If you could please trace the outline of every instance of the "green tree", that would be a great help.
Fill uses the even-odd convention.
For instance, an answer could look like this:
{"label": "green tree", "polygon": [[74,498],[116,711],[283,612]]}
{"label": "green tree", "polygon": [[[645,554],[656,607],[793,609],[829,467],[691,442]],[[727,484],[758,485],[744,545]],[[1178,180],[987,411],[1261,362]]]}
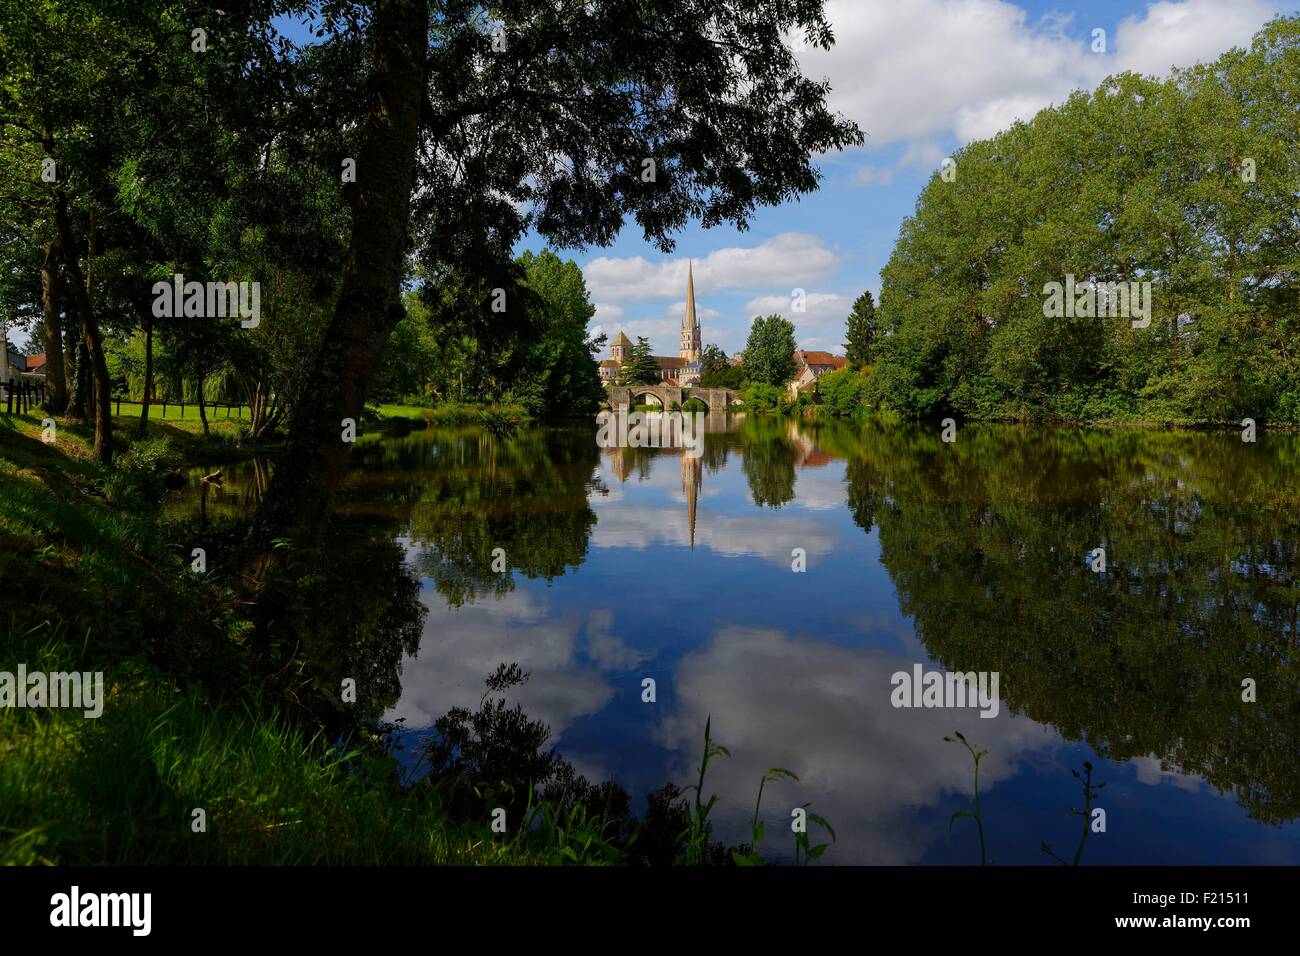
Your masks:
{"label": "green tree", "polygon": [[700,386],[708,388],[723,388],[739,390],[746,384],[745,371],[743,365],[729,365],[725,368],[715,371],[706,371],[701,376]]}
{"label": "green tree", "polygon": [[[94,456],[105,464],[112,458],[108,339],[129,334],[148,314],[150,279],[182,262],[192,278],[208,278],[204,265],[218,264],[209,244],[229,235],[219,200],[232,201],[226,175],[232,167],[261,168],[270,137],[255,134],[262,117],[276,116],[288,98],[279,82],[279,54],[271,39],[270,17],[282,5],[256,2],[211,18],[211,6],[191,0],[152,0],[128,6],[100,0],[71,0],[0,6],[0,58],[8,67],[0,84],[0,164],[15,171],[16,200],[26,206],[31,229],[22,241],[42,250],[46,340],[53,342],[75,328],[79,345],[75,410],[94,417]],[[212,41],[203,55],[195,56],[189,24],[208,23]]]}
{"label": "green tree", "polygon": [[742,399],[747,411],[763,414],[785,410],[793,406],[786,387],[780,387],[758,382],[747,382],[743,390]]}
{"label": "green tree", "polygon": [[854,302],[847,321],[846,352],[849,368],[858,369],[871,363],[874,352],[874,345],[877,333],[877,320],[875,303],[871,292],[867,289]]}
{"label": "green tree", "polygon": [[535,305],[541,325],[547,328],[566,325],[585,329],[596,311],[588,296],[583,272],[576,262],[562,260],[549,248],[537,253],[526,251],[517,259],[525,277],[525,285],[538,297]]}
{"label": "green tree", "polygon": [[781,315],[757,316],[752,324],[743,355],[743,364],[748,381],[783,388],[795,375],[794,353],[796,346],[793,324]]}
{"label": "green tree", "polygon": [[866,380],[863,374],[848,368],[826,373],[815,382],[816,394],[821,405],[829,414],[838,417],[848,417],[854,415],[862,407],[866,391]]}
{"label": "green tree", "polygon": [[563,261],[549,249],[537,254],[525,252],[518,261],[525,274],[525,285],[534,295],[531,306],[539,312],[540,340],[529,349],[527,365],[523,373],[525,381],[537,398],[525,406],[535,413],[552,416],[588,414],[594,412],[604,396],[595,355],[602,345],[588,339],[587,327],[596,310],[588,295],[582,270],[573,260]]}
{"label": "green tree", "polygon": [[427,320],[427,309],[412,291],[403,295],[406,314],[396,327],[385,348],[373,391],[376,398],[400,399],[406,397],[425,397],[432,384],[438,359],[438,346]]}
{"label": "green tree", "polygon": [[645,337],[638,337],[636,343],[632,346],[622,367],[620,380],[623,384],[632,385],[658,384],[661,380],[659,367],[653,356],[650,344]]}
{"label": "green tree", "polygon": [[593,412],[603,397],[595,355],[604,343],[589,340],[586,327],[594,314],[581,269],[573,260],[563,261],[550,249],[538,253],[524,252],[500,278],[505,312],[490,312],[492,290],[470,278],[443,279],[441,283],[425,282],[418,291],[404,295],[406,315],[388,342],[377,387],[387,395],[432,393],[444,399],[518,402],[536,416],[563,416]]}
{"label": "green tree", "polygon": [[702,349],[701,356],[702,375],[716,375],[725,371],[731,367],[729,359],[725,352],[716,344],[708,344]]}
{"label": "green tree", "polygon": [[[1213,62],[1178,70],[1165,82],[1123,73],[990,139],[971,143],[956,154],[956,178],[935,176],[922,192],[882,274],[879,334],[872,343],[871,398],[915,417],[953,410],[969,417],[1089,419],[1135,417],[1172,421],[1300,420],[1300,358],[1286,344],[1300,334],[1300,312],[1295,307],[1299,226],[1294,215],[1294,177],[1281,173],[1300,164],[1300,143],[1277,131],[1275,117],[1293,114],[1300,99],[1300,17],[1274,19],[1258,33],[1248,51],[1232,50]],[[1052,315],[1045,306],[1049,285],[1073,281],[1076,297],[1094,283],[1151,283],[1146,308],[1123,315]]]}

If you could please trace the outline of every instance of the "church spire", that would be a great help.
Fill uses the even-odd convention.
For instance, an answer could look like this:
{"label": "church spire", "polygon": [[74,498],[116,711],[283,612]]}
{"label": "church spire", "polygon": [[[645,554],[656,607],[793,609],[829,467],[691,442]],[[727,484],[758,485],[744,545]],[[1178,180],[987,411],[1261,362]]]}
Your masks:
{"label": "church spire", "polygon": [[688,281],[686,305],[682,326],[683,331],[693,331],[696,325],[696,316],[694,296],[693,275],[693,265],[688,260]]}
{"label": "church spire", "polygon": [[701,357],[701,334],[696,313],[693,279],[693,264],[688,259],[688,280],[686,304],[681,330],[679,356],[685,362],[698,361]]}

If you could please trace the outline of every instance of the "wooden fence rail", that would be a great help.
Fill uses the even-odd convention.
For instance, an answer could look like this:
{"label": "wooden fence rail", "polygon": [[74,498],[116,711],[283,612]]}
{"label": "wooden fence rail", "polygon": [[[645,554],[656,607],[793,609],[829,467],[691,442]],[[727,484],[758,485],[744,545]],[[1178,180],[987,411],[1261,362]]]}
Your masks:
{"label": "wooden fence rail", "polygon": [[[213,419],[220,417],[217,413],[224,408],[226,413],[224,417],[230,419],[232,410],[238,410],[235,417],[244,418],[244,409],[248,409],[249,417],[251,417],[251,406],[246,403],[236,403],[204,400],[204,407],[211,412],[208,418]],[[197,407],[198,402],[172,401],[156,398],[149,401],[150,405],[160,410],[160,417],[166,419],[168,407],[180,408],[180,418],[184,418],[187,406]],[[127,397],[118,396],[111,399],[115,406],[115,413],[120,416],[122,403],[142,405],[142,401]]]}
{"label": "wooden fence rail", "polygon": [[19,414],[26,414],[32,407],[37,407],[46,400],[45,382],[39,381],[16,379],[11,377],[8,382],[0,382],[0,388],[6,393],[3,405],[6,414],[13,415],[15,411]]}
{"label": "wooden fence rail", "polygon": [[[0,381],[0,392],[4,393],[0,401],[0,407],[6,415],[24,414],[46,402],[46,386],[44,381],[11,379],[7,382]],[[230,418],[234,410],[237,418],[244,419],[244,409],[248,409],[251,418],[251,407],[246,403],[237,403],[213,401],[204,401],[204,407],[212,411],[211,419],[220,418],[219,412],[224,407],[226,420]],[[148,404],[160,408],[162,420],[166,418],[169,405],[180,409],[180,417],[184,418],[187,405],[198,405],[193,402],[181,402],[153,399]],[[110,397],[116,415],[121,416],[121,404],[143,404],[127,396]]]}

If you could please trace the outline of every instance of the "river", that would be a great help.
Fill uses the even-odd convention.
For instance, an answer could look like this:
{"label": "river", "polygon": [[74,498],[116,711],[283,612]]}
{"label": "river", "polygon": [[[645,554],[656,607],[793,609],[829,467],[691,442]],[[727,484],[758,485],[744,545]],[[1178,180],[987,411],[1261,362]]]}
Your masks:
{"label": "river", "polygon": [[[1300,578],[1300,439],[1295,435],[1134,431],[966,425],[947,443],[936,426],[813,424],[784,419],[711,415],[701,448],[600,448],[595,424],[529,428],[504,438],[473,428],[362,436],[335,512],[342,532],[328,568],[329,596],[309,612],[320,637],[304,656],[327,681],[355,674],[374,717],[402,721],[408,761],[434,719],[456,705],[475,708],[496,665],[516,661],[532,678],[509,697],[552,728],[552,744],[590,780],[612,778],[638,798],[667,782],[692,783],[706,721],[729,752],[709,768],[718,839],[745,841],[760,777],[774,766],[799,775],[764,788],[765,856],[789,858],[791,810],[806,804],[836,829],[825,863],[979,863],[976,823],[953,813],[970,807],[974,762],[953,731],[981,749],[980,796],[988,857],[997,864],[1054,864],[1040,844],[1071,860],[1083,833],[1081,772],[1088,761],[1095,785],[1083,864],[1300,864],[1300,675],[1296,662]],[[900,706],[895,687],[918,670],[996,675],[998,707]],[[255,460],[226,468],[221,489],[194,484],[172,497],[171,511],[201,511],[210,522],[254,507],[270,466]]]}

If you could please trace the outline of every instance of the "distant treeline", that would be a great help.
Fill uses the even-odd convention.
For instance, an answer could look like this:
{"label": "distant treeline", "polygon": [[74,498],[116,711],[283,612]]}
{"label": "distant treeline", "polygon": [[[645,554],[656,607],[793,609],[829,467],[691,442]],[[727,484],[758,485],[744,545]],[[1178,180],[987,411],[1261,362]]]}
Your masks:
{"label": "distant treeline", "polygon": [[[1300,17],[1274,19],[1256,35],[1249,51],[1232,49],[1215,62],[1177,71],[1163,82],[1127,73],[1107,79],[1094,93],[1082,92],[989,140],[974,142],[956,153],[924,189],[883,273],[879,320],[863,370],[823,380],[838,414],[884,406],[914,417],[948,413],[981,418],[1146,419],[1166,421],[1300,421],[1300,319],[1296,280],[1300,265],[1300,47]],[[1076,297],[1091,283],[1150,283],[1150,318],[1081,316],[1073,308],[1056,317],[1045,286],[1073,282]]]}

